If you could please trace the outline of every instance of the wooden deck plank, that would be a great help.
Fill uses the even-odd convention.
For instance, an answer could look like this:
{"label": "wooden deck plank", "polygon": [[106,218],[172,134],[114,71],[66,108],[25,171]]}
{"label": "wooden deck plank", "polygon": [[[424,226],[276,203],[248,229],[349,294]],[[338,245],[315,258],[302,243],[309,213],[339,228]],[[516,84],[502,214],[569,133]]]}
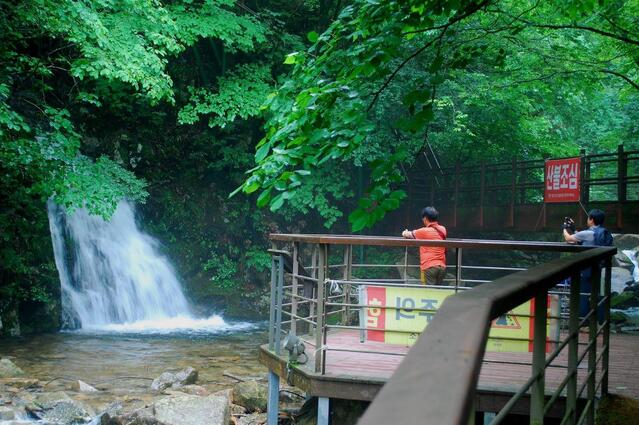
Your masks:
{"label": "wooden deck plank", "polygon": [[[370,341],[360,342],[359,332],[355,330],[335,329],[330,331],[327,338],[326,377],[346,377],[356,380],[386,380],[392,375],[404,356],[383,354],[385,352],[396,354],[405,354],[410,347]],[[485,361],[482,367],[478,386],[479,390],[512,392],[525,383],[530,375],[531,353],[486,353]],[[610,357],[610,392],[617,394],[639,399],[639,336],[612,334],[610,340],[611,344]],[[567,357],[567,348],[552,363],[546,372],[546,381],[547,393],[551,394],[560,384],[566,375]],[[312,337],[305,338],[310,359],[305,367],[308,372],[312,374],[313,354],[315,349]],[[578,373],[578,386],[584,382],[587,372],[587,357],[580,366]],[[583,334],[580,338],[580,352],[584,351],[587,335]],[[366,352],[335,351],[337,350],[370,351]],[[516,362],[516,364],[502,362]]]}

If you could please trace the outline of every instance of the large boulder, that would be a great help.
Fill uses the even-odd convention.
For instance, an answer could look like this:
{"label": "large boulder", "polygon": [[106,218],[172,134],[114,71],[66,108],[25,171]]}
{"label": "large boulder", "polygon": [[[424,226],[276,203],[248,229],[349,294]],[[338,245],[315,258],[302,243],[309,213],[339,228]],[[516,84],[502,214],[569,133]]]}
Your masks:
{"label": "large boulder", "polygon": [[184,394],[186,395],[177,395],[164,398],[154,403],[155,418],[162,423],[168,425],[224,425],[228,424],[230,419],[229,412],[229,399],[219,396],[212,396],[202,397]]}
{"label": "large boulder", "polygon": [[639,235],[635,234],[618,234],[614,236],[614,245],[620,250],[633,250],[639,246]]}
{"label": "large boulder", "polygon": [[66,393],[59,391],[51,393],[45,393],[38,395],[33,404],[27,407],[28,411],[34,416],[45,423],[52,423],[58,425],[71,425],[84,424],[91,421],[91,414],[79,403],[70,398]]}
{"label": "large boulder", "polygon": [[25,372],[16,365],[10,360],[7,358],[2,358],[0,361],[0,378],[12,378],[24,376]]}
{"label": "large boulder", "polygon": [[186,385],[194,384],[198,378],[198,371],[191,367],[188,367],[176,373],[166,372],[162,373],[159,377],[154,380],[151,385],[151,389],[158,392],[163,391],[168,388],[179,388]]}
{"label": "large boulder", "polygon": [[633,283],[633,278],[631,274],[627,269],[619,267],[611,267],[611,291],[619,294],[623,292],[627,287]]}
{"label": "large boulder", "polygon": [[248,412],[262,412],[266,411],[267,407],[268,393],[267,386],[256,381],[250,380],[251,381],[238,382],[233,389],[233,402],[246,408]]}

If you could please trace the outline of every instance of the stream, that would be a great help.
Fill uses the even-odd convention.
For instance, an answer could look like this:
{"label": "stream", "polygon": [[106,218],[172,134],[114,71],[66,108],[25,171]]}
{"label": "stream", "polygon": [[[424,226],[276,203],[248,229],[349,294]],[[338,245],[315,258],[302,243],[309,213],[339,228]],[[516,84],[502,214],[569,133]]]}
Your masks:
{"label": "stream", "polygon": [[26,377],[40,380],[46,392],[67,391],[72,381],[80,379],[99,389],[99,393],[81,393],[74,397],[89,405],[96,412],[100,412],[116,400],[135,398],[149,401],[154,397],[150,387],[152,380],[166,370],[175,371],[191,366],[199,371],[198,384],[213,392],[232,387],[236,380],[223,375],[224,372],[241,377],[263,377],[267,370],[257,362],[258,347],[267,341],[267,334],[262,323],[248,325],[244,323],[245,330],[210,334],[185,332],[164,334],[153,333],[143,334],[66,332],[16,339],[0,340],[0,357],[8,357],[26,372]]}

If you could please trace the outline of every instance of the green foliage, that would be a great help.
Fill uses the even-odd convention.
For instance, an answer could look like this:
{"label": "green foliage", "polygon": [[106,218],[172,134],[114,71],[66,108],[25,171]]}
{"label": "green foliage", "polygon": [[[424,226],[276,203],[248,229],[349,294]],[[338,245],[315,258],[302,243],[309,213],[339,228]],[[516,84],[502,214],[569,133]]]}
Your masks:
{"label": "green foliage", "polygon": [[239,66],[236,70],[227,72],[223,76],[218,78],[218,86],[217,93],[211,93],[208,89],[189,87],[190,103],[180,110],[178,116],[178,122],[182,124],[192,124],[198,121],[201,116],[213,115],[208,122],[208,126],[222,128],[239,119],[244,120],[259,113],[260,108],[271,88],[268,82],[271,78],[269,67],[257,64],[246,64]]}
{"label": "green foliage", "polygon": [[[457,2],[371,2],[361,0],[347,7],[322,35],[309,34],[313,47],[288,54],[283,62],[293,67],[289,77],[267,101],[266,135],[256,148],[256,166],[240,189],[247,193],[259,192],[257,203],[278,210],[307,184],[308,177],[323,164],[343,161],[365,164],[370,170],[369,186],[349,218],[353,231],[373,225],[398,205],[403,195],[397,188],[403,179],[399,171],[401,163],[412,162],[427,141],[439,148],[445,158],[453,161],[519,155],[527,158],[576,152],[580,143],[595,145],[602,139],[578,130],[598,121],[590,113],[578,114],[582,122],[574,121],[575,99],[586,99],[600,91],[602,81],[616,94],[615,103],[624,96],[637,97],[636,47],[639,40],[627,30],[638,25],[636,0],[622,3],[582,1],[564,2],[461,1]],[[613,104],[603,101],[590,103],[599,116],[615,110]],[[627,114],[622,120],[629,130],[630,118]],[[611,125],[603,124],[608,135]]]}

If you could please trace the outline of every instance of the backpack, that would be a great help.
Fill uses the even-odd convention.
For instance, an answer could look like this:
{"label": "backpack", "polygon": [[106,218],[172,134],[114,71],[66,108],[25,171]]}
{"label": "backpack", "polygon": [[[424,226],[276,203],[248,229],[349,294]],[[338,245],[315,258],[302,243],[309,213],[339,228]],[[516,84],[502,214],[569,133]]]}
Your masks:
{"label": "backpack", "polygon": [[601,226],[597,226],[594,230],[594,244],[597,246],[613,246],[613,238],[611,234],[607,228]]}

